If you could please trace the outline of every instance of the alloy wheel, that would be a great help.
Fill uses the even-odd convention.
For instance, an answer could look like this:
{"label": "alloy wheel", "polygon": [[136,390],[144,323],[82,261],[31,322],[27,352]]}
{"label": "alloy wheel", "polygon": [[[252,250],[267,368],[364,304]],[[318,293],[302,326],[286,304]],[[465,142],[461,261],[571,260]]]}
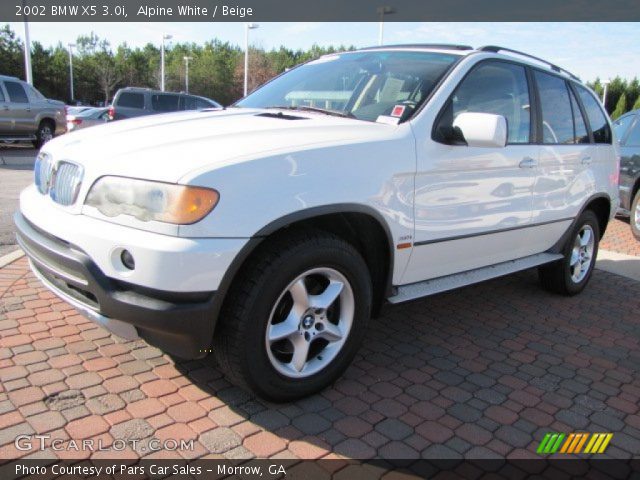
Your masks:
{"label": "alloy wheel", "polygon": [[346,277],[335,269],[322,267],[311,269],[299,275],[281,292],[271,313],[265,334],[265,343],[268,357],[273,367],[281,374],[290,378],[304,378],[319,372],[330,364],[340,352],[345,344],[353,323],[355,307],[354,293]]}
{"label": "alloy wheel", "polygon": [[571,278],[574,283],[580,283],[587,275],[594,260],[593,256],[595,245],[595,235],[591,226],[585,223],[579,231],[575,239],[571,254],[569,265]]}
{"label": "alloy wheel", "polygon": [[48,142],[53,139],[53,134],[51,128],[47,125],[42,126],[40,132],[40,139],[43,144]]}

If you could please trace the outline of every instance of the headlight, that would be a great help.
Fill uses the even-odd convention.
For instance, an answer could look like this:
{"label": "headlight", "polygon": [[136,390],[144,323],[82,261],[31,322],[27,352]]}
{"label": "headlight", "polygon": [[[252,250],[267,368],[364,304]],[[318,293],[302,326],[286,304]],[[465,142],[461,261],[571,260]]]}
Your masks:
{"label": "headlight", "polygon": [[89,191],[85,204],[94,207],[104,215],[110,217],[115,217],[121,215],[130,215],[144,222],[156,221],[174,224],[191,224],[199,221],[212,211],[218,202],[219,198],[218,192],[212,189],[148,181],[111,176],[105,176],[96,181]]}

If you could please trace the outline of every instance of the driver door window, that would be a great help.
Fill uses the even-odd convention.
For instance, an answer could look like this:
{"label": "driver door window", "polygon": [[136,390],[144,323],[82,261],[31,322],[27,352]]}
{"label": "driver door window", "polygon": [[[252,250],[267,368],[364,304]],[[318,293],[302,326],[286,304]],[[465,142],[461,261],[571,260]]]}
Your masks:
{"label": "driver door window", "polygon": [[455,118],[461,113],[466,112],[495,114],[504,116],[507,120],[509,144],[529,144],[531,132],[531,120],[529,92],[525,69],[523,66],[504,62],[483,62],[470,73],[460,84],[450,99],[442,115],[437,131],[439,136],[446,135],[447,130],[451,130]]}

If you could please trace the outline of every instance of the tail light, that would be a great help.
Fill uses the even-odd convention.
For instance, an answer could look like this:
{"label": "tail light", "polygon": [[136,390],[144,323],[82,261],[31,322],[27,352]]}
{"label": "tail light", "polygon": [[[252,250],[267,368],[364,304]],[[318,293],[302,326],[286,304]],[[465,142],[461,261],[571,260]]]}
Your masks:
{"label": "tail light", "polygon": [[613,172],[609,175],[609,179],[610,185],[615,187],[619,185],[620,168],[621,156],[616,154],[616,158],[615,171]]}
{"label": "tail light", "polygon": [[72,118],[68,121],[71,123],[76,125],[80,125],[82,123],[82,119],[78,118]]}
{"label": "tail light", "polygon": [[115,117],[115,110],[113,106],[109,106],[108,113],[109,118],[110,116],[110,120],[113,120]]}

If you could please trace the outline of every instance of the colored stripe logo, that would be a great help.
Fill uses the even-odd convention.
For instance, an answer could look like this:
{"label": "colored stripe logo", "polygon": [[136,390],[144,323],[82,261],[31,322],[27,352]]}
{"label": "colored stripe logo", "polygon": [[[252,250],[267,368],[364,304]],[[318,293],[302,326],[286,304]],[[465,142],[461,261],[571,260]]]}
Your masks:
{"label": "colored stripe logo", "polygon": [[582,453],[591,454],[600,454],[604,453],[614,435],[611,433],[583,433],[571,433],[567,435],[563,433],[548,433],[544,436],[537,449],[537,453],[548,455],[557,453],[564,454],[578,454]]}

